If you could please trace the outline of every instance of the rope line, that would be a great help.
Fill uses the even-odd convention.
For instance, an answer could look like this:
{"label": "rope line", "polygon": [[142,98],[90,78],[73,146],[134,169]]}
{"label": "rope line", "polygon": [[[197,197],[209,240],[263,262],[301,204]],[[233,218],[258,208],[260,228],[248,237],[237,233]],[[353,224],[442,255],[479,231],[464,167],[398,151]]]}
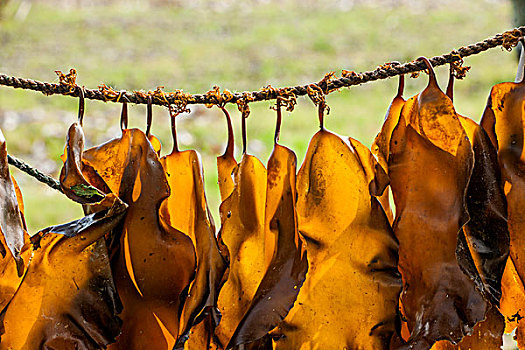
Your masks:
{"label": "rope line", "polygon": [[[269,86],[258,91],[230,93],[227,89],[220,93],[217,87],[204,94],[187,94],[179,90],[169,93],[163,92],[160,87],[156,90],[147,92],[139,91],[130,92],[124,90],[117,92],[103,84],[97,89],[84,89],[84,94],[87,99],[116,102],[125,102],[137,104],[148,104],[148,95],[153,97],[153,104],[160,105],[172,105],[185,106],[189,104],[222,105],[229,103],[236,103],[250,96],[249,102],[269,100],[276,99],[282,91],[297,96],[303,96],[308,94],[308,87],[319,86],[326,94],[341,88],[356,85],[409,73],[414,73],[425,70],[426,66],[423,62],[413,61],[402,64],[394,63],[385,63],[374,70],[358,73],[351,71],[343,71],[343,76],[339,78],[324,79],[316,83],[276,89]],[[525,34],[525,25],[491,37],[479,42],[462,47],[447,54],[430,58],[431,64],[435,67],[460,61],[465,57],[478,54],[492,48],[500,46],[510,51]],[[32,90],[41,92],[47,95],[60,94],[75,97],[79,96],[81,88],[75,84],[75,80],[66,78],[60,71],[61,78],[59,84],[38,81],[0,74],[0,85]]]}
{"label": "rope line", "polygon": [[13,166],[33,177],[37,180],[60,192],[62,192],[59,181],[56,180],[50,176],[43,173],[37,169],[32,167],[28,164],[23,161],[12,156],[8,154],[8,163]]}
{"label": "rope line", "polygon": [[[192,95],[179,90],[167,93],[162,91],[160,87],[153,91],[138,91],[130,92],[122,90],[118,92],[102,83],[98,90],[81,88],[76,83],[76,72],[73,68],[67,75],[57,71],[60,83],[56,84],[0,74],[0,85],[42,92],[47,95],[59,94],[77,97],[84,91],[84,97],[88,99],[123,103],[148,104],[148,98],[153,104],[167,106],[174,105],[184,110],[187,104],[204,104],[210,107],[214,105],[223,106],[228,103],[236,103],[240,106],[246,105],[250,102],[269,100],[280,98],[286,101],[293,101],[288,105],[292,110],[295,103],[295,97],[308,95],[316,105],[324,101],[324,95],[342,88],[410,73],[415,74],[426,69],[425,63],[418,61],[413,61],[402,64],[395,62],[383,64],[374,70],[358,73],[351,71],[342,71],[342,78],[336,78],[333,72],[326,74],[324,78],[317,83],[281,88],[265,87],[258,91],[232,93],[225,89],[221,94],[220,89],[216,86],[205,94],[196,94]],[[435,67],[447,64],[453,64],[457,73],[457,78],[463,77],[469,67],[461,67],[463,58],[477,54],[499,46],[510,52],[525,34],[525,26],[521,26],[470,45],[462,47],[447,54],[430,58],[430,63]],[[8,154],[8,162],[12,165],[43,183],[56,190],[63,192],[58,181],[26,163]]]}

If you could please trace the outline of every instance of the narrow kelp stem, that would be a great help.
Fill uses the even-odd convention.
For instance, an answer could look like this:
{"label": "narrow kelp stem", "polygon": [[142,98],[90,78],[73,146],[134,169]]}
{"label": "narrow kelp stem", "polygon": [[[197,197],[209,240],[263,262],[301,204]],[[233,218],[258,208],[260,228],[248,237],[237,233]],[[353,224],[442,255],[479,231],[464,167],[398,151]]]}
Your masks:
{"label": "narrow kelp stem", "polygon": [[121,115],[120,120],[120,124],[122,132],[123,131],[128,128],[128,112],[127,103],[123,101]]}
{"label": "narrow kelp stem", "polygon": [[454,80],[454,69],[452,65],[450,65],[449,76],[449,78],[447,86],[446,94],[450,99],[453,103],[453,98]]}
{"label": "narrow kelp stem", "polygon": [[242,139],[242,153],[245,154],[246,154],[247,148],[247,139],[246,120],[249,115],[249,111],[246,111],[241,114]]}
{"label": "narrow kelp stem", "polygon": [[420,61],[424,62],[426,66],[428,71],[429,79],[428,86],[438,86],[436,76],[432,65],[428,59],[426,57],[422,56],[415,61]]}
{"label": "narrow kelp stem", "polygon": [[281,102],[281,101],[278,97],[276,104],[276,115],[277,113],[276,120],[276,124],[274,136],[274,143],[277,144],[279,140],[281,128],[282,119]]}
{"label": "narrow kelp stem", "polygon": [[78,119],[78,124],[79,122],[80,126],[83,126],[83,122],[85,107],[85,99],[84,90],[83,88],[79,88],[79,100]]}
{"label": "narrow kelp stem", "polygon": [[148,96],[147,103],[147,116],[146,133],[145,133],[148,138],[150,136],[152,121],[152,113],[153,115],[152,106],[152,97],[150,96]]}
{"label": "narrow kelp stem", "polygon": [[402,98],[403,96],[405,84],[405,74],[399,76],[399,78],[398,89],[396,97],[398,97]]}
{"label": "narrow kelp stem", "polygon": [[223,112],[225,116],[227,123],[228,134],[227,145],[224,153],[223,156],[224,157],[228,156],[233,158],[234,156],[234,136],[232,123],[230,115],[226,108],[222,106],[218,106]]}
{"label": "narrow kelp stem", "polygon": [[176,117],[181,113],[173,110],[173,108],[170,104],[168,107],[171,121],[171,131],[173,143],[172,151],[171,154],[178,153],[179,151],[177,138],[176,125]]}

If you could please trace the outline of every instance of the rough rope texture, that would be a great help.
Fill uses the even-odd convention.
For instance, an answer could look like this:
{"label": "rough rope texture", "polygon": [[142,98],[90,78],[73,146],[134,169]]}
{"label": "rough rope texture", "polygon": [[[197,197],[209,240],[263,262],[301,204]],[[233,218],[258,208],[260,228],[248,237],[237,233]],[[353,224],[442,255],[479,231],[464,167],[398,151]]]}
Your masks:
{"label": "rough rope texture", "polygon": [[[148,96],[155,97],[149,100],[154,104],[161,105],[175,105],[184,109],[187,104],[202,104],[223,106],[227,103],[237,103],[240,109],[244,108],[249,111],[247,104],[251,102],[286,98],[292,96],[295,102],[295,96],[301,96],[308,95],[316,105],[325,101],[323,97],[318,101],[315,93],[327,94],[338,89],[408,73],[415,73],[427,69],[422,61],[413,61],[404,64],[392,63],[387,63],[374,70],[361,73],[343,71],[343,78],[334,78],[334,73],[329,73],[320,82],[306,85],[276,89],[269,86],[258,91],[231,93],[227,91],[220,93],[218,86],[204,94],[188,95],[179,90],[172,93],[165,93],[160,89],[146,93],[142,92],[129,92],[123,91],[117,92],[103,85],[97,90],[83,89],[85,98],[97,100],[117,102],[126,102],[138,104],[148,104]],[[473,44],[455,50],[450,53],[430,58],[430,62],[434,67],[452,63],[462,62],[462,58],[477,54],[492,48],[501,46],[509,52],[525,34],[525,25]],[[60,94],[78,97],[81,89],[75,82],[76,72],[72,69],[69,76],[59,72],[60,84],[54,84],[0,74],[0,85],[39,91],[47,95]],[[62,192],[58,181],[18,159],[8,155],[8,162],[19,169],[52,188]]]}
{"label": "rough rope texture", "polygon": [[41,172],[37,169],[32,167],[23,161],[16,158],[8,154],[8,163],[12,165],[43,183],[56,190],[62,192],[59,182],[53,178]]}
{"label": "rough rope texture", "polygon": [[[97,90],[91,89],[84,89],[85,98],[97,100],[117,102],[125,102],[139,104],[147,104],[148,94],[153,96],[153,104],[160,105],[174,105],[185,106],[189,104],[223,105],[227,103],[236,103],[244,99],[251,102],[276,99],[282,90],[297,96],[303,96],[308,94],[309,87],[313,85],[319,86],[326,93],[345,87],[362,84],[368,82],[425,70],[425,64],[419,60],[401,64],[387,63],[374,70],[360,73],[346,72],[343,77],[334,79],[324,79],[317,83],[278,89],[270,88],[264,88],[258,91],[233,93],[227,92],[220,93],[215,89],[215,93],[197,94],[192,95],[183,93],[179,90],[174,93],[164,93],[159,89],[148,93],[120,91],[115,97],[115,91],[109,94],[101,88]],[[434,67],[460,61],[465,57],[471,56],[495,47],[502,46],[508,50],[517,44],[519,38],[525,36],[525,25],[473,44],[455,50],[450,53],[430,58],[430,61]],[[61,80],[61,84],[54,84],[0,74],[0,85],[39,91],[47,95],[60,94],[78,97],[80,88],[75,85],[71,85]],[[104,89],[109,89],[104,84]]]}

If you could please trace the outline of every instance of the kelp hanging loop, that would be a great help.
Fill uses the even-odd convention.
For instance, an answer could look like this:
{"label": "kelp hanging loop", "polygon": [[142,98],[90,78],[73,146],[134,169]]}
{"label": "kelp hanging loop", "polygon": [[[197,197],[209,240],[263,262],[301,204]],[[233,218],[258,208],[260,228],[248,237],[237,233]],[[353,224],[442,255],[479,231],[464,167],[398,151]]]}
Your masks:
{"label": "kelp hanging loop", "polygon": [[246,152],[247,146],[247,137],[246,124],[246,120],[250,114],[250,112],[249,103],[252,98],[252,96],[248,94],[246,94],[243,99],[241,99],[237,101],[237,105],[238,109],[241,113],[242,134],[243,154],[247,153]]}
{"label": "kelp hanging loop", "polygon": [[150,96],[148,96],[147,101],[148,101],[147,106],[147,120],[146,131],[145,133],[148,138],[150,135],[152,120],[152,113],[153,115],[152,108],[152,97]]}
{"label": "kelp hanging loop", "polygon": [[128,128],[128,112],[127,103],[123,101],[122,108],[120,122],[121,129],[122,131]]}
{"label": "kelp hanging loop", "polygon": [[179,151],[177,138],[176,127],[176,118],[180,113],[185,112],[189,112],[189,111],[185,109],[181,111],[180,109],[175,108],[171,105],[168,105],[168,110],[170,115],[171,125],[171,129],[173,144],[172,153],[180,152]]}
{"label": "kelp hanging loop", "polygon": [[319,125],[321,130],[325,129],[324,128],[324,115],[325,109],[328,115],[330,111],[329,107],[326,103],[325,97],[325,93],[319,85],[315,84],[310,84],[307,89],[309,97],[314,104],[318,107],[318,111]]}
{"label": "kelp hanging loop", "polygon": [[85,104],[84,89],[79,87],[79,102],[78,117],[78,121],[81,127],[82,125],[83,127],[83,118],[84,116]]}
{"label": "kelp hanging loop", "polygon": [[277,98],[276,107],[275,107],[277,115],[276,118],[276,124],[274,136],[274,143],[277,144],[279,140],[280,133],[282,120],[281,101],[279,98]]}

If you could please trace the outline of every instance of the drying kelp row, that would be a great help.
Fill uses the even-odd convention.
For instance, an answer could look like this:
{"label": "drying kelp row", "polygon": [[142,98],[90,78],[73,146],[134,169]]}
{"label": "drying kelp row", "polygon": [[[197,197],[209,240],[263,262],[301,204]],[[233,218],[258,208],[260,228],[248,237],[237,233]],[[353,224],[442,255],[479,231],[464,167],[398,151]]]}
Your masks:
{"label": "drying kelp row", "polygon": [[[454,111],[452,73],[446,94],[439,89],[430,62],[428,66],[429,84],[423,92],[407,100],[403,99],[403,78],[371,151],[356,140],[336,135],[323,127],[323,105],[319,106],[320,129],[312,138],[304,161],[298,171],[295,152],[277,143],[281,121],[281,103],[278,99],[274,149],[266,165],[245,151],[239,163],[234,157],[233,129],[227,111],[228,140],[225,153],[217,159],[221,200],[218,236],[206,202],[200,158],[194,150],[180,151],[177,146],[176,114],[172,112],[173,151],[160,159],[160,142],[148,130],[127,129],[127,108],[124,103],[121,119],[122,136],[84,151],[82,100],[78,121],[69,127],[60,181],[64,194],[84,206],[85,218],[45,229],[30,238],[25,225],[21,192],[8,170],[5,140],[0,134],[1,271],[0,286],[0,349],[381,349],[500,349],[503,332],[517,327],[518,344],[525,346],[521,309],[525,306],[523,249],[525,173],[523,110],[525,82],[495,85],[480,125]],[[395,204],[394,213],[389,202],[390,193]]]}

